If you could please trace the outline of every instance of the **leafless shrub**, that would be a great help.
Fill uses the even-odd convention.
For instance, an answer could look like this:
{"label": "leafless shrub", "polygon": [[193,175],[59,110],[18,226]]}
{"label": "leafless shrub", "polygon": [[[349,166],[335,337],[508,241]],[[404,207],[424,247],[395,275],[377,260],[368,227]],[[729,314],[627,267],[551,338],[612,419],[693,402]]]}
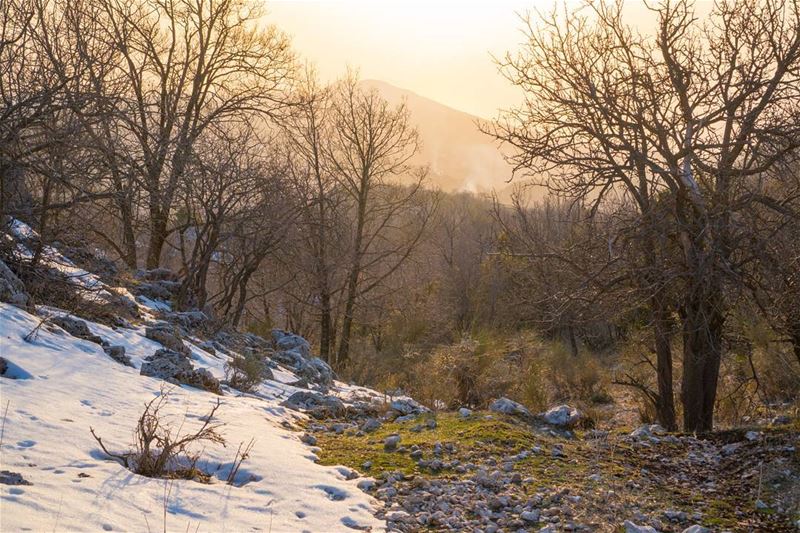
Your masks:
{"label": "leafless shrub", "polygon": [[127,468],[140,475],[156,478],[177,478],[206,480],[209,475],[197,468],[201,453],[192,450],[195,445],[210,442],[225,445],[225,441],[218,431],[223,424],[213,421],[220,404],[219,398],[206,416],[202,417],[203,423],[199,429],[190,433],[181,434],[181,427],[177,428],[167,423],[161,410],[169,396],[169,391],[163,391],[160,395],[145,404],[145,408],[138,420],[132,450],[122,454],[110,452],[95,431],[90,427],[92,435],[106,454],[117,460]]}
{"label": "leafless shrub", "polygon": [[252,439],[245,445],[243,442],[239,444],[231,469],[226,479],[226,483],[229,485],[235,485],[237,475],[243,462],[248,459],[254,445],[254,439]]}

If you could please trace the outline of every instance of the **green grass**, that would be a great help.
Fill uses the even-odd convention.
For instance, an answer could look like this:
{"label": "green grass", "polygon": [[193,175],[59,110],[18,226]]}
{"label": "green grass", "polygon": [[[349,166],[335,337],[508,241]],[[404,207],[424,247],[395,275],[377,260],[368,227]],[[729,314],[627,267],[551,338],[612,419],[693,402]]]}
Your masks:
{"label": "green grass", "polygon": [[[488,452],[511,454],[544,442],[545,438],[534,435],[526,425],[511,418],[495,414],[488,418],[482,412],[464,419],[455,413],[444,413],[437,415],[426,415],[411,421],[396,423],[385,423],[377,431],[361,436],[350,434],[335,435],[331,433],[317,434],[318,445],[322,450],[319,455],[321,465],[344,465],[358,470],[365,461],[372,461],[371,476],[388,471],[400,471],[406,474],[419,473],[419,468],[407,453],[385,453],[383,447],[384,439],[395,432],[401,436],[400,446],[418,445],[423,451],[426,459],[430,459],[434,444],[452,442],[458,447],[454,458],[462,458],[465,452],[483,450]],[[425,423],[431,417],[438,423],[435,429],[424,429],[418,432],[410,431],[414,426]],[[445,452],[443,460],[450,460]],[[453,475],[445,471],[440,475]]]}

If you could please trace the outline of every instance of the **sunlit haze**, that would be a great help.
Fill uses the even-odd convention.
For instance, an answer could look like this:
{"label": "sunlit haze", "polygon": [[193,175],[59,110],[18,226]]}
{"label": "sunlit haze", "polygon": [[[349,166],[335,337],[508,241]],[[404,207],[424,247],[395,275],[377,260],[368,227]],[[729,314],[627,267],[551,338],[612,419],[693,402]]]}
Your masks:
{"label": "sunlit haze", "polygon": [[[552,0],[499,0],[495,1],[417,0],[278,0],[267,3],[266,21],[274,24],[292,36],[294,48],[302,58],[313,63],[323,78],[332,79],[342,74],[348,66],[358,69],[362,78],[381,80],[463,111],[486,118],[495,117],[498,107],[507,107],[518,102],[519,96],[514,87],[498,73],[492,55],[501,56],[510,50],[516,50],[523,38],[518,14],[530,10],[549,10],[554,4]],[[628,22],[648,31],[654,19],[641,0],[634,0],[625,5]],[[700,0],[698,12],[706,12],[710,0]],[[569,4],[580,5],[581,1],[573,0]]]}

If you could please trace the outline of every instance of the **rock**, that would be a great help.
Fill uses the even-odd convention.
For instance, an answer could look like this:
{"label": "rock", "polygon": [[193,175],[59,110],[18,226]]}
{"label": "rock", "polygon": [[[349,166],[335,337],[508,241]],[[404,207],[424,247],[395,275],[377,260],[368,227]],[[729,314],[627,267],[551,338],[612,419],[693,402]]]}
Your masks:
{"label": "rock", "polygon": [[304,433],[300,438],[301,442],[311,446],[316,446],[317,442],[317,438],[312,435],[307,433]]}
{"label": "rock", "polygon": [[185,384],[220,394],[220,381],[212,375],[210,371],[204,368],[193,369],[193,372],[187,375],[178,376],[179,381]]}
{"label": "rock", "polygon": [[2,470],[0,473],[0,484],[17,486],[15,485],[32,485],[32,483],[24,479],[20,473],[13,472],[6,470]]}
{"label": "rock", "polygon": [[749,441],[755,441],[759,439],[761,435],[759,432],[755,431],[749,431],[745,433],[745,438]]}
{"label": "rock", "polygon": [[790,423],[791,423],[791,418],[789,416],[783,415],[780,415],[773,417],[770,423],[773,426],[786,425]]}
{"label": "rock", "polygon": [[204,341],[198,345],[199,348],[203,350],[212,355],[216,355],[217,353],[217,348],[214,343],[213,341]]}
{"label": "rock", "polygon": [[190,361],[183,354],[166,349],[160,349],[154,354],[145,359],[140,371],[141,375],[158,378],[173,383],[181,383],[219,393],[219,381],[206,369],[194,369]]}
{"label": "rock", "polygon": [[385,438],[384,443],[384,451],[391,452],[396,450],[399,443],[400,443],[401,438],[398,434],[394,434]]}
{"label": "rock", "polygon": [[742,445],[742,443],[739,442],[735,443],[730,443],[725,445],[721,448],[721,452],[723,456],[729,456],[734,454]]}
{"label": "rock", "polygon": [[661,426],[657,424],[653,424],[651,425],[643,425],[631,432],[629,436],[635,439],[642,440],[646,439],[658,441],[659,439],[655,435],[662,435],[666,433],[666,430]]}
{"label": "rock", "polygon": [[177,324],[187,329],[196,328],[200,326],[209,320],[209,318],[204,312],[197,310],[181,312],[169,312],[164,315],[164,318],[169,321]]}
{"label": "rock", "polygon": [[492,411],[517,416],[530,417],[531,415],[530,411],[522,405],[507,398],[501,397],[493,402],[488,408]]}
{"label": "rock", "polygon": [[520,514],[520,518],[526,522],[535,523],[539,521],[540,515],[539,510],[534,510],[532,511],[525,511]]}
{"label": "rock", "polygon": [[695,524],[685,529],[684,529],[682,533],[712,533],[712,530],[709,529],[700,525]]}
{"label": "rock", "polygon": [[766,503],[759,499],[755,501],[755,508],[758,510],[765,510],[769,509],[769,507]]}
{"label": "rock", "polygon": [[171,300],[178,291],[180,287],[180,283],[176,281],[162,280],[156,281],[144,282],[137,284],[134,288],[134,292],[138,295],[143,296],[150,299],[167,301]]}
{"label": "rock", "polygon": [[272,331],[273,343],[277,351],[272,354],[272,358],[278,362],[291,368],[293,372],[310,383],[314,383],[326,388],[331,386],[336,376],[330,366],[324,361],[319,358],[310,356],[310,345],[305,339],[297,335],[276,329]]}
{"label": "rock", "polygon": [[176,273],[166,268],[161,267],[149,270],[138,270],[136,273],[136,278],[148,281],[166,281],[177,282],[179,278]]}
{"label": "rock", "polygon": [[390,403],[390,408],[402,415],[416,415],[430,411],[429,409],[410,398],[402,398],[394,400]]}
{"label": "rock", "polygon": [[626,520],[623,525],[625,533],[659,533],[655,528],[646,525],[642,526],[636,524],[628,520]]}
{"label": "rock", "polygon": [[372,479],[366,478],[360,480],[357,484],[357,488],[365,492],[369,492],[375,489],[375,481]]}
{"label": "rock", "polygon": [[125,346],[117,345],[103,347],[107,355],[116,361],[126,366],[132,367],[134,366],[131,361],[129,356],[126,355],[126,351]]}
{"label": "rock", "polygon": [[554,407],[545,412],[542,416],[547,423],[559,427],[573,427],[580,419],[582,415],[578,410],[567,405],[559,405],[561,406]]}
{"label": "rock", "polygon": [[460,415],[462,418],[466,418],[472,415],[472,410],[471,410],[467,408],[463,407],[458,410],[459,417]]}
{"label": "rock", "polygon": [[368,433],[376,430],[381,427],[381,423],[378,419],[374,418],[369,418],[361,425],[361,430]]}
{"label": "rock", "polygon": [[0,357],[0,375],[5,375],[5,374],[8,369],[8,364],[7,360],[3,357]]}
{"label": "rock", "polygon": [[102,338],[91,333],[86,322],[82,320],[69,316],[57,316],[50,319],[52,323],[58,326],[72,336],[102,345],[104,342]]}
{"label": "rock", "polygon": [[308,411],[313,416],[318,419],[327,418],[334,418],[343,415],[346,410],[344,403],[336,397],[310,391],[298,391],[293,394],[280,405],[296,410]]}
{"label": "rock", "polygon": [[556,533],[556,531],[555,527],[551,525],[548,525],[541,528],[538,533]]}
{"label": "rock", "polygon": [[169,325],[165,324],[157,324],[159,325],[145,327],[145,337],[161,344],[168,350],[188,356],[192,353],[184,343],[177,331]]}
{"label": "rock", "polygon": [[401,423],[411,421],[416,419],[419,415],[417,414],[407,414],[409,415],[405,415],[397,417],[394,421],[394,422]]}
{"label": "rock", "polygon": [[308,358],[310,355],[310,345],[303,337],[278,329],[274,329],[272,332],[273,343],[277,351],[295,351],[303,358]]}
{"label": "rock", "polygon": [[4,262],[0,259],[0,301],[6,302],[18,307],[25,309],[30,301],[30,297],[26,292],[24,284]]}
{"label": "rock", "polygon": [[684,521],[688,519],[688,516],[686,512],[673,510],[666,510],[663,514],[668,520],[673,521]]}

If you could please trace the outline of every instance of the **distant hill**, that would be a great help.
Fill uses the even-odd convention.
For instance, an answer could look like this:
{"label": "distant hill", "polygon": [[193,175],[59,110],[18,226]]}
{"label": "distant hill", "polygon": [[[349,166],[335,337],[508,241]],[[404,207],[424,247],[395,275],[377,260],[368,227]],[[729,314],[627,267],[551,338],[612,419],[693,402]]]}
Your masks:
{"label": "distant hill", "polygon": [[374,88],[391,103],[395,104],[405,99],[413,121],[420,134],[422,147],[414,163],[430,165],[429,179],[432,184],[447,192],[464,191],[479,193],[489,193],[495,190],[503,197],[507,196],[511,187],[508,181],[512,173],[512,168],[504,159],[494,140],[480,131],[476,122],[482,119],[381,81],[365,80],[361,82],[364,87]]}

